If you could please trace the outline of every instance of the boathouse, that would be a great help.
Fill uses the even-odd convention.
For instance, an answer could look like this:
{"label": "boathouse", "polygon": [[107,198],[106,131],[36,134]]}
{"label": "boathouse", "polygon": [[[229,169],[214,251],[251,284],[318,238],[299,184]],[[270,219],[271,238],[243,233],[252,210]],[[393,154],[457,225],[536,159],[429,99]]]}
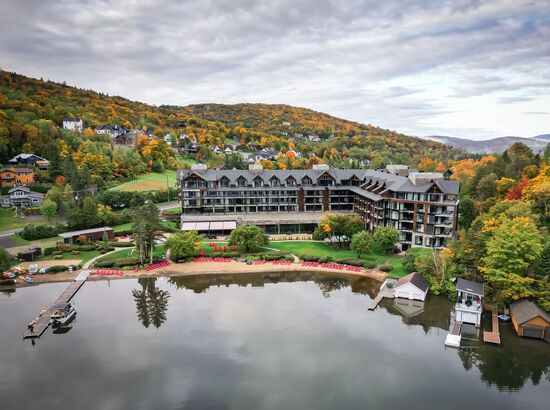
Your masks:
{"label": "boathouse", "polygon": [[102,240],[106,234],[108,240],[114,239],[114,232],[113,228],[109,227],[100,227],[102,228],[97,228],[75,231],[60,233],[58,236],[62,237],[66,245],[72,245],[78,242],[80,237],[84,237],[88,240],[93,241]]}
{"label": "boathouse", "polygon": [[523,299],[510,304],[511,319],[514,327],[518,335],[524,337],[528,337],[542,339],[546,338],[550,340],[550,316],[534,303],[526,299]]}
{"label": "boathouse", "polygon": [[405,299],[414,300],[424,301],[426,297],[428,292],[429,284],[422,276],[415,272],[407,275],[398,280],[394,288],[394,293],[396,298],[401,298]]}
{"label": "boathouse", "polygon": [[455,306],[455,321],[474,324],[478,328],[481,322],[482,308],[482,299],[484,295],[484,287],[482,283],[459,278],[456,285],[457,293],[457,300]]}

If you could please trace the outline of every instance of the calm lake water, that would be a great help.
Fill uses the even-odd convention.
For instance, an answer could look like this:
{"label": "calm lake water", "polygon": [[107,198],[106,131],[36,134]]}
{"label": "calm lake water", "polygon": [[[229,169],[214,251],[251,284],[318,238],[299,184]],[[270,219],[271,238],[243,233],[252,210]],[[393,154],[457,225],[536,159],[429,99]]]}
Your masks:
{"label": "calm lake water", "polygon": [[308,277],[272,275],[265,278],[246,276],[104,281],[87,283],[75,297],[79,317],[65,334],[53,334],[50,328],[35,345],[21,339],[26,323],[55,298],[68,284],[48,284],[0,294],[0,409],[431,409],[548,409],[550,401],[550,344],[514,336],[509,325],[502,326],[504,344],[499,348],[474,342],[469,347],[456,350],[444,346],[451,304],[442,298],[430,297],[426,304],[386,301],[374,312],[366,310],[379,284],[363,278]]}

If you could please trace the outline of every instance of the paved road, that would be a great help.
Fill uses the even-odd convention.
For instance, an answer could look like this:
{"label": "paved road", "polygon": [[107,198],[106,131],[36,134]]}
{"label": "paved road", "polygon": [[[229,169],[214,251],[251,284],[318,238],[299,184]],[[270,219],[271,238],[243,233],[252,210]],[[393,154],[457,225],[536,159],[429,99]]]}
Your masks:
{"label": "paved road", "polygon": [[10,236],[23,230],[20,228],[17,229],[5,230],[0,231],[0,236]]}
{"label": "paved road", "polygon": [[168,202],[160,203],[156,204],[157,208],[162,211],[168,209],[173,208],[180,205],[179,201],[170,201],[172,202]]}

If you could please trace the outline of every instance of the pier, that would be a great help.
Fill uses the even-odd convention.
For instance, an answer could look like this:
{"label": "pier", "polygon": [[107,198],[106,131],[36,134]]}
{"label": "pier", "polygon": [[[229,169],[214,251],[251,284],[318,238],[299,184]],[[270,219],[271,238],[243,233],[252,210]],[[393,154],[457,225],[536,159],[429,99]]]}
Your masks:
{"label": "pier", "polygon": [[81,271],[79,275],[75,279],[52,304],[50,307],[44,309],[34,321],[32,328],[27,330],[24,334],[24,339],[35,339],[40,337],[50,325],[50,320],[52,312],[51,306],[70,302],[75,295],[84,284],[90,272],[88,271]]}
{"label": "pier", "polygon": [[370,310],[375,310],[378,305],[383,298],[395,299],[393,287],[397,281],[394,279],[386,279],[381,286],[379,292],[368,308]]}
{"label": "pier", "polygon": [[490,305],[484,305],[484,309],[491,312],[491,331],[483,331],[483,338],[484,342],[489,343],[496,344],[500,345],[500,334],[499,330],[498,311],[496,306]]}

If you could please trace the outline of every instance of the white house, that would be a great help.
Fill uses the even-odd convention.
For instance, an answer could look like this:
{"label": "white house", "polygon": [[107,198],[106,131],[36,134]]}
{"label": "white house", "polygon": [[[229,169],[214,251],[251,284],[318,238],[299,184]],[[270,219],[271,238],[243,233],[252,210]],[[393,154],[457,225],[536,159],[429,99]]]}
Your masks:
{"label": "white house", "polygon": [[482,311],[482,299],[484,295],[484,287],[482,283],[467,280],[459,278],[456,285],[457,291],[457,299],[454,310],[455,312],[455,320],[458,322],[475,324],[476,328],[480,326]]}
{"label": "white house", "polygon": [[400,298],[414,300],[424,301],[426,297],[428,292],[429,284],[422,276],[415,272],[407,275],[398,280],[394,287],[394,297]]}
{"label": "white house", "polygon": [[82,132],[84,127],[83,120],[80,118],[64,118],[63,121],[63,128],[71,131],[78,132]]}
{"label": "white house", "polygon": [[168,133],[166,134],[165,134],[163,138],[166,143],[171,146],[172,144],[172,138],[170,134]]}

